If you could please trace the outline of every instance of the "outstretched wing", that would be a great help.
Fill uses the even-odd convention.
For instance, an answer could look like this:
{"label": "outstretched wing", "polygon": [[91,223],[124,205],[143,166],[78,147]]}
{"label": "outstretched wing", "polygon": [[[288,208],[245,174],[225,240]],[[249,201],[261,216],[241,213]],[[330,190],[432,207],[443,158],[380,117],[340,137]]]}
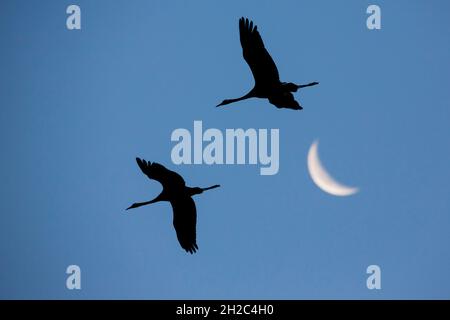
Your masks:
{"label": "outstretched wing", "polygon": [[152,163],[145,160],[141,160],[140,158],[136,158],[137,163],[141,170],[146,175],[151,179],[155,180],[161,183],[163,187],[168,189],[181,188],[185,186],[185,182],[183,178],[177,173],[168,169],[162,165],[158,163],[154,162]]}
{"label": "outstretched wing", "polygon": [[251,21],[242,17],[239,21],[240,40],[243,51],[243,56],[252,71],[255,81],[255,85],[260,86],[269,86],[275,83],[279,82],[279,74],[276,66],[272,58],[265,47],[259,32],[257,30],[257,26]]}
{"label": "outstretched wing", "polygon": [[173,224],[176,231],[177,237],[180,244],[183,249],[190,253],[195,253],[198,248],[196,241],[196,225],[197,219],[195,201],[189,196],[184,196],[170,202],[172,206],[173,210]]}
{"label": "outstretched wing", "polygon": [[301,110],[303,109],[301,105],[296,101],[292,93],[290,92],[284,92],[284,93],[277,95],[273,95],[269,98],[269,102],[276,106],[278,108],[287,108],[297,110]]}

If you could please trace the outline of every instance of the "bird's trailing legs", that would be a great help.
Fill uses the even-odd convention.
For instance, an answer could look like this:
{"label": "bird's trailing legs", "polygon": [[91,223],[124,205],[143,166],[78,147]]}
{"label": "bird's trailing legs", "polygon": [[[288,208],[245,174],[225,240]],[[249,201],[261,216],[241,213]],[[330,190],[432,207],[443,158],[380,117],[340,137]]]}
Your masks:
{"label": "bird's trailing legs", "polygon": [[297,92],[297,90],[303,88],[317,85],[320,83],[318,82],[313,82],[303,85],[299,85],[292,83],[288,82],[290,83],[283,83],[284,87],[290,92]]}
{"label": "bird's trailing legs", "polygon": [[206,188],[202,188],[203,191],[205,191],[216,188],[220,187],[220,185],[214,185]]}
{"label": "bird's trailing legs", "polygon": [[305,87],[314,86],[319,84],[319,82],[313,82],[303,85],[299,85],[298,88],[300,89]]}
{"label": "bird's trailing legs", "polygon": [[221,186],[219,185],[213,185],[213,186],[205,188],[195,187],[192,188],[188,187],[187,188],[189,196],[191,196],[203,193],[205,191],[219,187]]}

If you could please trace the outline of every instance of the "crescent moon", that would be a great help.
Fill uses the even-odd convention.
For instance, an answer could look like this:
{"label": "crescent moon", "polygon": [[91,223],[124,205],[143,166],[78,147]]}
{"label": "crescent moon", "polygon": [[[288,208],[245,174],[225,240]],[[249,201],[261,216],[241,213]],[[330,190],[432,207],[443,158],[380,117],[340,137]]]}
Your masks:
{"label": "crescent moon", "polygon": [[308,170],[311,177],[314,182],[319,188],[328,193],[332,195],[339,196],[347,196],[352,195],[358,192],[359,188],[346,186],[338,182],[330,176],[330,175],[325,169],[320,161],[318,153],[318,140],[314,141],[309,150],[307,160]]}

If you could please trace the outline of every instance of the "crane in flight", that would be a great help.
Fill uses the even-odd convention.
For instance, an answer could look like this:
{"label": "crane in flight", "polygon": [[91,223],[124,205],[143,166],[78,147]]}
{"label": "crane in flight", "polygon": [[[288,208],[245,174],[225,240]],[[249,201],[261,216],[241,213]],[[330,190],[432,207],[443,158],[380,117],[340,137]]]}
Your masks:
{"label": "crane in flight", "polygon": [[180,244],[183,249],[192,254],[198,250],[196,239],[196,228],[197,216],[195,203],[191,196],[203,193],[204,191],[220,187],[220,185],[215,185],[206,188],[192,187],[186,186],[184,179],[177,173],[166,168],[160,164],[155,162],[151,163],[136,157],[137,164],[145,175],[149,178],[157,181],[161,183],[163,187],[162,192],[157,197],[150,201],[137,203],[132,204],[127,210],[162,201],[166,201],[170,202],[173,210],[173,224],[176,231],[177,237]]}
{"label": "crane in flight", "polygon": [[243,51],[243,57],[248,64],[252,72],[255,82],[254,87],[245,95],[239,98],[223,100],[217,107],[250,98],[267,98],[269,102],[279,108],[287,108],[297,110],[304,109],[295,99],[292,92],[297,92],[298,89],[317,85],[318,81],[303,85],[299,85],[292,83],[281,82],[279,78],[279,74],[275,63],[265,47],[262,39],[256,25],[251,21],[242,17],[239,21],[239,26],[240,40]]}

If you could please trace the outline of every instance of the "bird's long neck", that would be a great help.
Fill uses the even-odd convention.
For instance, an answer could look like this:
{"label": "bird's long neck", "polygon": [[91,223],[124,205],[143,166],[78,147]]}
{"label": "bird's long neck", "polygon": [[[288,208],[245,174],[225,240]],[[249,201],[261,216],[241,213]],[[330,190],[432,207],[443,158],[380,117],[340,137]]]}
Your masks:
{"label": "bird's long neck", "polygon": [[245,95],[241,97],[234,99],[232,99],[228,100],[230,104],[231,103],[232,103],[240,101],[253,97],[252,93],[250,92]]}
{"label": "bird's long neck", "polygon": [[253,90],[251,91],[245,95],[241,97],[233,99],[228,99],[224,100],[221,104],[220,103],[217,107],[229,104],[243,100],[254,97],[256,96],[254,95]]}
{"label": "bird's long neck", "polygon": [[131,206],[126,209],[127,210],[140,207],[146,205],[147,205],[161,201],[163,201],[162,195],[160,194],[154,199],[149,201],[136,203],[132,204]]}

